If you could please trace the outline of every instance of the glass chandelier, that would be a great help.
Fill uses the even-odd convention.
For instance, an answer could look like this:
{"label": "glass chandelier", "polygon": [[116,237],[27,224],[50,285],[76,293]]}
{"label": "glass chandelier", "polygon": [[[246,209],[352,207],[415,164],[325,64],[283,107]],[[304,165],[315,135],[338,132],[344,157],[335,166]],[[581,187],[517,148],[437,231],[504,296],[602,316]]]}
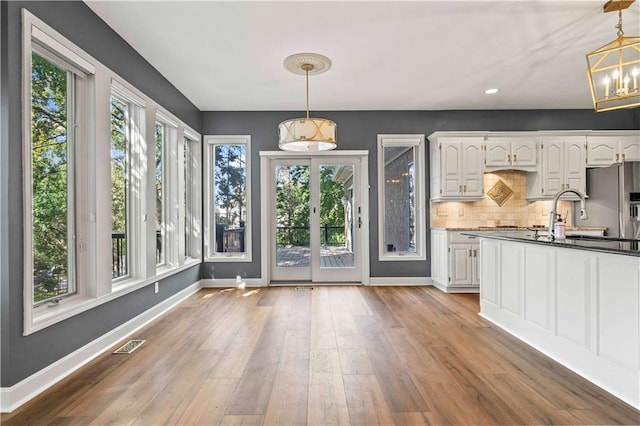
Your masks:
{"label": "glass chandelier", "polygon": [[337,145],[336,133],[337,127],[333,121],[322,118],[309,118],[309,89],[308,76],[320,74],[330,69],[331,62],[326,56],[310,53],[302,53],[289,56],[284,61],[285,68],[294,73],[306,75],[306,117],[286,120],[279,124],[279,148],[286,151],[322,151],[335,149]]}
{"label": "glass chandelier", "polygon": [[627,8],[636,0],[611,0],[604,5],[604,13],[618,11],[617,38],[613,41],[587,54],[588,70],[588,77],[595,110],[599,112],[617,109],[634,107],[640,105],[640,36],[625,37],[622,27],[622,10]]}

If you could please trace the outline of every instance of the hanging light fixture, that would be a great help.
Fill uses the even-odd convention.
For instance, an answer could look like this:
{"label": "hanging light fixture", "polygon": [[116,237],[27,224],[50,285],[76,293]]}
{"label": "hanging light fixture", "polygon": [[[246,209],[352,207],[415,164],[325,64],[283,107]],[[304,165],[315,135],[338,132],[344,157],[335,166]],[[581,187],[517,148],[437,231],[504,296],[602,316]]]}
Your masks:
{"label": "hanging light fixture", "polygon": [[324,118],[309,118],[309,86],[308,81],[309,75],[316,75],[327,71],[331,66],[331,61],[325,56],[312,53],[298,53],[285,58],[284,65],[286,69],[296,74],[305,75],[306,81],[306,117],[286,120],[279,124],[279,148],[286,151],[322,151],[335,149],[337,145],[336,134],[336,124],[332,121]]}
{"label": "hanging light fixture", "polygon": [[625,37],[622,27],[622,10],[627,8],[636,0],[610,0],[604,6],[605,13],[618,11],[617,39],[587,54],[588,70],[588,77],[595,110],[598,112],[640,106],[640,36]]}

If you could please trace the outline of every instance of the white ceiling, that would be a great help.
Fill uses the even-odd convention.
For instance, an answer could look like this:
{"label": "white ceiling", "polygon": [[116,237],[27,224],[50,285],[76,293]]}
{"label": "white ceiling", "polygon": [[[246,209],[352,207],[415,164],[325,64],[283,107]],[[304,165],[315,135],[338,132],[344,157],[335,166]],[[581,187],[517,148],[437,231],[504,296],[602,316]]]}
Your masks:
{"label": "white ceiling", "polygon": [[[262,110],[305,110],[305,77],[290,73],[283,67],[283,59],[292,53],[311,52],[328,56],[334,64],[327,73],[310,77],[310,110],[443,110],[466,109],[587,109],[593,108],[587,81],[585,53],[616,39],[617,13],[603,13],[604,0],[485,1],[430,0],[416,1],[102,1],[84,0],[94,11],[201,110],[220,111]],[[625,35],[640,35],[640,1],[622,13]],[[484,90],[493,87],[502,89],[497,95],[485,95]]]}

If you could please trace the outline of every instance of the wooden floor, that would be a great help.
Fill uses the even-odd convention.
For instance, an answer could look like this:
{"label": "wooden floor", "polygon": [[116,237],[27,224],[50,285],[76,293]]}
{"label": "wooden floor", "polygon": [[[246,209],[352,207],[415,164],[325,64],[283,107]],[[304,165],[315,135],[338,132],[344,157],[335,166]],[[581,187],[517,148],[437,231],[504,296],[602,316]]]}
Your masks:
{"label": "wooden floor", "polygon": [[[320,268],[354,268],[354,253],[345,246],[320,246]],[[279,246],[276,250],[276,265],[279,267],[290,267],[301,268],[310,266],[311,249],[309,247],[297,246]]]}
{"label": "wooden floor", "polygon": [[1,418],[2,425],[61,424],[193,424],[202,425],[233,424],[331,425],[346,424],[372,425],[449,424],[640,424],[640,413],[477,316],[478,295],[450,295],[428,287],[331,287],[284,287],[223,291],[219,289],[204,289],[131,337],[148,341],[130,355],[105,354],[16,411]]}

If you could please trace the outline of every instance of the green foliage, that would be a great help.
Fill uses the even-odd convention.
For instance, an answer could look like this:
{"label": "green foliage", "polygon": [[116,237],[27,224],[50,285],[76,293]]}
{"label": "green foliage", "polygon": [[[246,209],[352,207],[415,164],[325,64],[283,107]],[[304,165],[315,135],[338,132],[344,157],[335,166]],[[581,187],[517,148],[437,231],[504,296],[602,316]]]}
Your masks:
{"label": "green foliage", "polygon": [[246,149],[244,145],[216,145],[214,150],[215,170],[214,176],[215,188],[215,201],[216,223],[221,223],[228,227],[240,227],[242,222],[245,220],[244,214],[246,207],[246,162],[245,157],[246,153]]}
{"label": "green foliage", "polygon": [[67,72],[34,53],[32,57],[32,152],[31,156],[32,176],[32,219],[34,280],[37,287],[35,294],[35,301],[54,296],[60,289],[61,284],[66,283],[68,272],[68,208],[69,204],[68,195],[69,178],[68,159],[71,151],[67,137],[68,120],[67,87]]}
{"label": "green foliage", "polygon": [[126,165],[127,143],[126,133],[127,127],[126,117],[127,109],[127,105],[116,99],[111,99],[111,158],[112,224],[112,232],[121,232],[126,233],[126,206],[127,184],[127,163]]}

